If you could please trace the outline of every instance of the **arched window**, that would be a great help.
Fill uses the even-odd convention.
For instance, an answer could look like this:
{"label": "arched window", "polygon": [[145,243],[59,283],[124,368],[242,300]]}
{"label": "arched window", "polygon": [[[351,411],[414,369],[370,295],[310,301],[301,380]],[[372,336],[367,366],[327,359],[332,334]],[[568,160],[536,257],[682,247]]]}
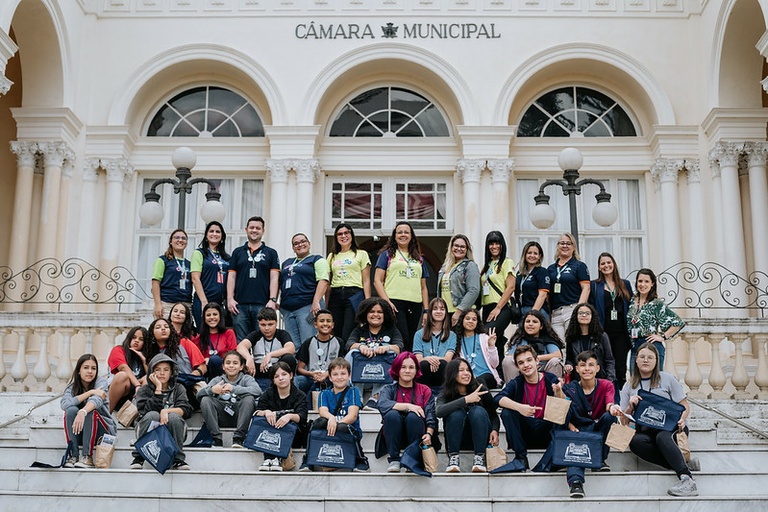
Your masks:
{"label": "arched window", "polygon": [[528,108],[518,126],[518,137],[616,137],[637,136],[637,131],[633,122],[627,113],[615,100],[600,92],[582,87],[570,86],[551,91],[540,97]]}
{"label": "arched window", "polygon": [[175,96],[164,104],[154,116],[147,130],[147,136],[154,137],[264,137],[263,124],[256,110],[247,100],[237,93],[220,87],[204,86],[187,90]]}
{"label": "arched window", "polygon": [[399,87],[380,87],[364,92],[345,104],[334,120],[330,130],[330,137],[442,137],[449,136],[448,126],[442,114],[434,103],[417,93]]}

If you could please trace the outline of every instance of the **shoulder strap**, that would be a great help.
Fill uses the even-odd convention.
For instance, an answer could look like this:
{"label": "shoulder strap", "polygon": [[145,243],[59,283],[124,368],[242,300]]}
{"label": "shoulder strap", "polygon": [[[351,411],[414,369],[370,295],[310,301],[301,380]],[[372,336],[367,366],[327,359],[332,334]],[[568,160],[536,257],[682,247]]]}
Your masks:
{"label": "shoulder strap", "polygon": [[492,282],[490,278],[487,278],[486,282],[490,285],[499,296],[503,295],[503,292]]}
{"label": "shoulder strap", "polygon": [[337,401],[336,406],[333,412],[333,416],[338,416],[343,404],[345,396],[350,388],[348,385],[342,392]]}

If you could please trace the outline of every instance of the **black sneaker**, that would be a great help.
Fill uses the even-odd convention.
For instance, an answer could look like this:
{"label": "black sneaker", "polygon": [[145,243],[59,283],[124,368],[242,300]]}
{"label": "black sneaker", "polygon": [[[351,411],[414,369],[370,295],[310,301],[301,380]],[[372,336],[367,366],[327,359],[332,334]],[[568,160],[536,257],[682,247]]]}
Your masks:
{"label": "black sneaker", "polygon": [[224,447],[223,446],[223,442],[221,438],[214,438],[213,441],[212,446],[216,448]]}
{"label": "black sneaker", "polygon": [[580,499],[585,497],[585,493],[583,488],[583,484],[579,482],[575,482],[570,485],[570,498]]}
{"label": "black sneaker", "polygon": [[143,469],[144,459],[140,457],[135,457],[132,462],[129,468],[135,470],[139,470]]}
{"label": "black sneaker", "polygon": [[187,471],[191,469],[189,465],[184,461],[178,461],[174,463],[172,468],[175,470],[183,470]]}

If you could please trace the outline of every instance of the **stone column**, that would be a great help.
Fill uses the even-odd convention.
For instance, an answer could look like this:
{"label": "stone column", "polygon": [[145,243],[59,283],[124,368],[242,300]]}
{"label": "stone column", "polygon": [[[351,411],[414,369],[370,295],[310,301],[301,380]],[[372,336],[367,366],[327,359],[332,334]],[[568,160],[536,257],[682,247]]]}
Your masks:
{"label": "stone column", "polygon": [[9,264],[14,273],[18,273],[29,265],[29,242],[32,208],[32,201],[35,165],[37,146],[35,142],[17,142],[11,142],[11,151],[17,155],[17,176],[14,200],[14,206],[11,229]]}
{"label": "stone column", "polygon": [[72,160],[75,155],[66,143],[60,142],[40,142],[38,147],[44,158],[44,177],[42,198],[40,206],[40,218],[37,249],[38,260],[48,257],[55,257],[56,242],[59,226],[58,222],[62,168],[65,160]]}
{"label": "stone column", "polygon": [[296,173],[297,187],[296,205],[301,205],[297,210],[297,215],[295,221],[295,228],[293,232],[303,232],[308,236],[310,240],[316,243],[315,248],[321,248],[321,240],[315,241],[313,237],[314,200],[314,186],[320,174],[320,166],[317,159],[300,159],[294,161],[292,166]]}
{"label": "stone column", "polygon": [[[715,148],[715,154],[720,164],[721,176],[721,193],[722,197],[720,207],[723,226],[723,233],[722,244],[724,248],[724,259],[720,262],[738,277],[747,278],[744,230],[743,225],[739,179],[739,157],[744,147],[738,144],[718,142]],[[736,287],[732,295],[728,297],[727,302],[735,307],[747,305],[748,300],[742,287]],[[748,311],[744,309],[734,309],[729,313],[734,317],[747,317]]]}
{"label": "stone column", "polygon": [[689,221],[687,224],[690,231],[690,251],[687,258],[698,266],[707,261],[706,251],[707,245],[704,218],[705,219],[701,187],[700,169],[698,160],[685,160],[685,171],[687,176],[689,207]]}
{"label": "stone column", "polygon": [[74,160],[66,159],[64,163],[62,170],[60,190],[60,198],[57,216],[57,221],[61,227],[57,232],[55,248],[55,257],[61,261],[65,260],[68,256],[66,246],[69,236],[68,229],[64,227],[68,225],[69,198],[71,179],[74,169]]}
{"label": "stone column", "polygon": [[[516,247],[510,238],[510,213],[512,206],[509,197],[509,183],[511,174],[514,168],[514,159],[490,159],[487,164],[491,172],[491,176],[493,192],[493,202],[491,206],[493,217],[492,229],[497,230],[503,233],[507,241],[507,245],[511,248]],[[510,257],[515,257],[509,254]]]}
{"label": "stone column", "polygon": [[[126,177],[132,174],[133,169],[128,161],[122,158],[112,158],[108,159],[101,159],[100,165],[106,172],[106,192],[102,216],[102,231],[99,261],[100,271],[107,274],[118,265],[121,246],[121,227],[122,223],[121,208],[124,181]],[[99,279],[99,296],[104,300],[111,296],[115,291],[106,289],[107,280]],[[99,309],[109,309],[107,306]]]}
{"label": "stone column", "polygon": [[267,220],[266,232],[264,238],[267,245],[277,250],[279,255],[284,256],[291,254],[290,242],[285,210],[287,202],[288,171],[291,167],[291,159],[268,159],[266,163],[267,173],[270,183],[270,214]]}
{"label": "stone column", "polygon": [[659,157],[650,171],[658,176],[660,181],[662,225],[662,242],[663,266],[665,270],[682,261],[681,248],[680,223],[677,179],[679,170],[683,167],[683,162]]}
{"label": "stone column", "polygon": [[[714,155],[714,150],[710,154],[710,169],[712,180],[713,200],[713,204],[722,205],[722,185],[720,165],[718,160]],[[713,239],[720,241],[724,240],[724,231],[722,215],[716,213],[712,216],[713,228]],[[716,261],[721,263],[725,262],[725,251],[723,243],[716,243],[716,251],[714,255]]]}
{"label": "stone column", "polygon": [[762,272],[768,272],[768,235],[765,224],[768,219],[768,180],[766,176],[766,152],[768,152],[768,143],[762,142],[750,142],[745,147],[748,159],[749,188],[751,208],[751,220],[754,260],[754,270]]}
{"label": "stone column", "polygon": [[480,210],[481,206],[480,187],[480,178],[487,162],[482,159],[460,159],[457,165],[457,170],[463,185],[464,207],[464,227],[463,232],[470,240],[475,252],[482,248],[483,241],[480,223]]}
{"label": "stone column", "polygon": [[81,226],[91,226],[91,229],[80,229],[78,237],[79,239],[80,250],[85,260],[92,262],[98,261],[99,255],[97,248],[97,244],[99,241],[99,233],[96,228],[100,224],[95,220],[101,218],[102,212],[97,210],[96,206],[99,202],[94,199],[103,191],[97,191],[98,171],[100,167],[100,160],[97,158],[89,158],[85,166],[83,166],[81,190],[82,196],[79,217]]}

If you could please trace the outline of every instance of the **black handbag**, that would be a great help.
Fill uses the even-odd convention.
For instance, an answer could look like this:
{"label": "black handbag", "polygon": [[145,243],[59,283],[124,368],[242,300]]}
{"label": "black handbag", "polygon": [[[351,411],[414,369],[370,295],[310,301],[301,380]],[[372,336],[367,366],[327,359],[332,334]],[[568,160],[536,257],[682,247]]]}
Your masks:
{"label": "black handbag", "polygon": [[[510,320],[512,324],[517,324],[521,321],[522,317],[521,309],[517,300],[514,293],[513,293],[507,305],[510,309],[510,314],[511,318]],[[504,293],[489,279],[487,279],[487,282],[494,290],[497,293],[501,296]]]}

